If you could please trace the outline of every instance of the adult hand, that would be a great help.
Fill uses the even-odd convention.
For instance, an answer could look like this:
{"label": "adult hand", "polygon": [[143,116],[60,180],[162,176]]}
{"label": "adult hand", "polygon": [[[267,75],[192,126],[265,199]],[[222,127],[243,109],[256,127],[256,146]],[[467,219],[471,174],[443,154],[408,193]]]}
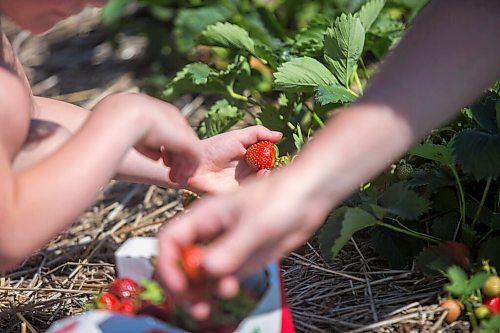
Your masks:
{"label": "adult hand", "polygon": [[[195,192],[202,193],[226,192],[237,188],[247,177],[256,173],[256,171],[250,168],[246,162],[244,156],[247,148],[251,145],[259,141],[266,140],[274,143],[281,139],[282,133],[270,130],[262,126],[253,126],[242,129],[230,131],[201,141],[203,153],[200,165],[196,172],[188,181],[188,187]],[[257,173],[264,173],[263,169]]]}
{"label": "adult hand", "polygon": [[269,261],[278,259],[305,242],[326,217],[330,207],[324,204],[326,200],[318,200],[311,186],[304,185],[307,181],[297,182],[298,177],[302,177],[301,170],[292,166],[276,172],[268,176],[253,180],[244,186],[231,193],[205,198],[194,204],[190,210],[174,220],[166,224],[159,234],[160,250],[158,269],[165,286],[175,295],[181,299],[190,301],[189,308],[195,317],[202,318],[209,313],[209,302],[201,299],[193,300],[196,296],[191,294],[185,277],[178,265],[181,249],[191,244],[203,241],[209,241],[204,257],[203,264],[209,279],[215,279],[221,296],[230,297],[236,293],[239,278],[265,266]]}

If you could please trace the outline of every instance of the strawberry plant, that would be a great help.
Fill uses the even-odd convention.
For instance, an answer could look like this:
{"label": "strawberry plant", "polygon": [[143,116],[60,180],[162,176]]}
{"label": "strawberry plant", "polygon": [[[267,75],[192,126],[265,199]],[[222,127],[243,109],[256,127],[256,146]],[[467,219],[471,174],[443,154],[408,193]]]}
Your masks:
{"label": "strawberry plant", "polygon": [[440,306],[444,309],[449,310],[446,321],[451,322],[457,319],[462,311],[455,305],[460,304],[464,308],[474,331],[483,332],[495,332],[500,330],[500,296],[490,296],[484,293],[485,288],[488,292],[492,281],[495,281],[498,277],[495,269],[486,264],[476,272],[469,275],[461,268],[455,265],[447,269],[446,274],[450,282],[443,287],[448,293],[448,298],[441,302]]}

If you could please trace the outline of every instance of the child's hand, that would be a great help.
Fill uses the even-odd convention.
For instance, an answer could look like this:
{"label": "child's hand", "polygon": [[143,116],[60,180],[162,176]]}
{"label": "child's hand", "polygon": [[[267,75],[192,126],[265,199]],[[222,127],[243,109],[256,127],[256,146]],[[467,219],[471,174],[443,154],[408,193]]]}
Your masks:
{"label": "child's hand", "polygon": [[245,179],[250,175],[255,174],[255,170],[251,169],[246,162],[244,158],[246,148],[255,143],[262,140],[270,141],[274,143],[281,139],[283,133],[272,131],[262,126],[253,126],[244,129],[231,131],[203,140],[202,141],[203,156],[199,167],[196,172],[188,181],[188,187],[194,191],[200,193],[206,192],[210,193],[217,192],[225,192],[236,188]]}
{"label": "child's hand", "polygon": [[124,115],[134,117],[136,126],[130,128],[130,132],[123,135],[137,136],[134,147],[142,154],[154,160],[162,158],[166,166],[170,168],[169,179],[181,186],[186,186],[188,178],[192,176],[200,163],[202,156],[202,150],[199,138],[175,106],[155,98],[140,94],[123,93],[110,96],[98,104],[99,108],[115,110],[121,110]]}

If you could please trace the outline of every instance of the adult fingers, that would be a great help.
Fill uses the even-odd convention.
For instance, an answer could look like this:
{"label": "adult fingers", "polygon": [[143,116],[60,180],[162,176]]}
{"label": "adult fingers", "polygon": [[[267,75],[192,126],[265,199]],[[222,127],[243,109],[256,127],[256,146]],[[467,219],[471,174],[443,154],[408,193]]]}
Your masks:
{"label": "adult fingers", "polygon": [[[209,240],[217,236],[228,227],[222,221],[227,213],[223,206],[220,210],[220,200],[214,200],[213,204],[207,203],[194,203],[190,211],[181,215],[182,216],[166,224],[159,233],[160,250],[159,263],[159,273],[167,287],[174,293],[182,293],[186,291],[187,283],[185,278],[178,266],[178,262],[180,255],[180,250],[189,244],[193,244],[203,240]],[[213,200],[206,199],[208,202]]]}
{"label": "adult fingers", "polygon": [[257,230],[249,228],[243,221],[237,221],[235,225],[234,229],[229,230],[212,243],[206,250],[204,260],[204,267],[209,274],[219,277],[236,275],[241,269],[251,258],[261,245],[265,244],[267,237]]}

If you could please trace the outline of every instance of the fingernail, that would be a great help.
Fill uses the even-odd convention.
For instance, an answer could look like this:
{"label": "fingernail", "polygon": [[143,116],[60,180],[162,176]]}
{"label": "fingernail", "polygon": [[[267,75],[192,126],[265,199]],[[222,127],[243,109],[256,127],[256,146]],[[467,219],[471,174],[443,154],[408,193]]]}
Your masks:
{"label": "fingernail", "polygon": [[281,132],[277,131],[272,131],[271,133],[275,136],[280,136],[283,134]]}

